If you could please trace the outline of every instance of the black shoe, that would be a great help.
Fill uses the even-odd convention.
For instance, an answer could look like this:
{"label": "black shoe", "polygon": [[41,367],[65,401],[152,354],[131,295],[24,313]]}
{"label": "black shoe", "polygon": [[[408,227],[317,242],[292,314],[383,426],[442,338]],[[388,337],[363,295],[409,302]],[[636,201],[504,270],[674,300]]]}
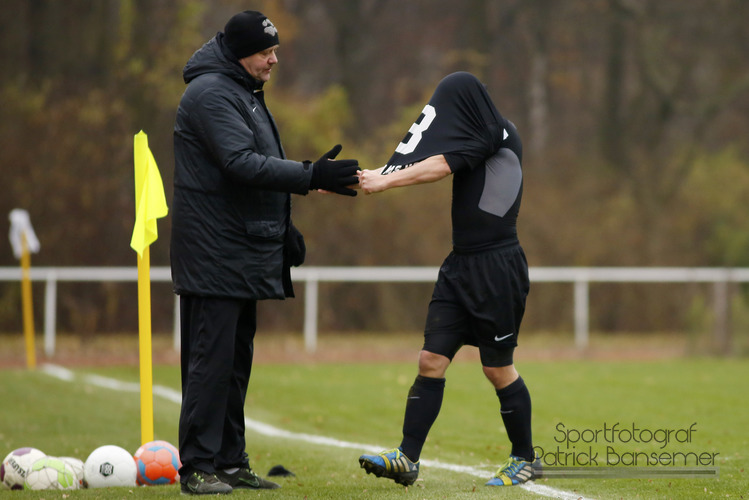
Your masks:
{"label": "black shoe", "polygon": [[281,487],[279,484],[262,478],[255,473],[249,466],[243,467],[233,473],[228,473],[224,471],[217,471],[216,474],[219,479],[225,483],[236,489],[276,489]]}
{"label": "black shoe", "polygon": [[232,492],[233,488],[228,484],[219,480],[216,474],[208,473],[200,470],[196,470],[190,474],[185,482],[181,482],[181,494],[188,495],[203,495],[228,494]]}

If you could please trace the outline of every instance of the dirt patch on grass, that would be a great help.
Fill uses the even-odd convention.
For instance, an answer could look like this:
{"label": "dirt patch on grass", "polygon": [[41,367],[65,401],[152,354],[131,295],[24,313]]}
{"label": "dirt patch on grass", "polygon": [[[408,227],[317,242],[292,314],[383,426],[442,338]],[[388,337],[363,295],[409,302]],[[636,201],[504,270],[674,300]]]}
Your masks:
{"label": "dirt patch on grass", "polygon": [[[258,332],[255,343],[255,362],[259,364],[268,363],[307,363],[348,362],[352,363],[417,361],[423,338],[421,332],[391,333],[331,333],[319,335],[313,352],[306,348],[302,333]],[[515,356],[516,362],[552,360],[655,360],[686,356],[691,352],[686,335],[670,334],[607,334],[591,335],[588,348],[577,349],[571,334],[547,334],[531,332],[523,335]],[[42,337],[36,339],[36,364],[51,363],[69,366],[135,365],[139,363],[138,333],[127,334],[98,334],[94,336],[58,335],[53,356],[46,356]],[[0,368],[22,368],[27,366],[23,334],[0,334]],[[152,358],[154,364],[179,364],[179,354],[171,335],[161,334],[152,337]],[[456,355],[456,361],[479,361],[478,349],[467,345]]]}

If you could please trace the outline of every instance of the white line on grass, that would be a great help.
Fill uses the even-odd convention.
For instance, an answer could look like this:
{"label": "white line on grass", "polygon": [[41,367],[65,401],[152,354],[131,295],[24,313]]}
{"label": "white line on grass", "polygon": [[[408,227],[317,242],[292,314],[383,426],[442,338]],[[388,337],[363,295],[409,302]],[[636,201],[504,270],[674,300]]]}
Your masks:
{"label": "white line on grass", "polygon": [[[314,444],[378,453],[383,447],[359,443],[349,442],[323,436],[288,431],[248,418],[244,418],[246,427],[262,435],[296,440]],[[140,392],[140,383],[127,382],[92,374],[81,375],[84,383],[117,391],[128,392]],[[537,495],[565,500],[592,500],[577,494],[530,482],[518,486]],[[425,466],[464,473],[487,480],[492,474],[475,467],[441,462],[436,460],[421,460]],[[76,376],[72,371],[56,365],[44,364],[40,369],[45,373],[64,381],[73,381]],[[177,404],[181,404],[181,392],[161,385],[153,385],[154,394]]]}

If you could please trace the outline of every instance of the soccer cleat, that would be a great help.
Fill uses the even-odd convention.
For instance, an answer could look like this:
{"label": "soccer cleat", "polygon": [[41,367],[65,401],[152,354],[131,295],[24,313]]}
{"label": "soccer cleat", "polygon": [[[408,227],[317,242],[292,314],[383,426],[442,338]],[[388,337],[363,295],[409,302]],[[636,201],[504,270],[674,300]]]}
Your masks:
{"label": "soccer cleat", "polygon": [[384,451],[376,455],[362,455],[359,459],[360,466],[366,470],[367,474],[373,473],[377,477],[383,477],[391,479],[397,483],[406,486],[412,485],[416,481],[419,471],[419,462],[414,463],[407,457],[402,452],[400,448]]}
{"label": "soccer cleat", "polygon": [[486,484],[488,486],[510,486],[524,483],[537,477],[537,470],[540,471],[540,459],[537,457],[533,463],[527,461],[520,457],[510,455],[507,461]]}
{"label": "soccer cleat", "polygon": [[217,471],[216,474],[221,481],[236,489],[277,489],[281,487],[279,484],[262,478],[255,473],[249,466],[242,467],[233,473],[229,473],[225,471]]}
{"label": "soccer cleat", "polygon": [[181,494],[186,495],[205,495],[228,494],[232,492],[232,487],[228,484],[219,480],[215,474],[205,472],[200,470],[196,470],[190,474],[185,482],[181,482]]}

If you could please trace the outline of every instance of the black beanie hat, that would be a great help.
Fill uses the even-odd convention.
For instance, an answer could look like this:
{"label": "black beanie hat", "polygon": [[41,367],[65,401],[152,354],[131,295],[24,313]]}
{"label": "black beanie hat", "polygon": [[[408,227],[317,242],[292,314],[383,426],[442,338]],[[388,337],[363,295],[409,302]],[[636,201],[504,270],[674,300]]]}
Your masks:
{"label": "black beanie hat", "polygon": [[260,12],[248,10],[234,15],[227,23],[224,30],[226,44],[233,54],[239,59],[249,56],[273,46],[279,44],[278,31],[270,20]]}

